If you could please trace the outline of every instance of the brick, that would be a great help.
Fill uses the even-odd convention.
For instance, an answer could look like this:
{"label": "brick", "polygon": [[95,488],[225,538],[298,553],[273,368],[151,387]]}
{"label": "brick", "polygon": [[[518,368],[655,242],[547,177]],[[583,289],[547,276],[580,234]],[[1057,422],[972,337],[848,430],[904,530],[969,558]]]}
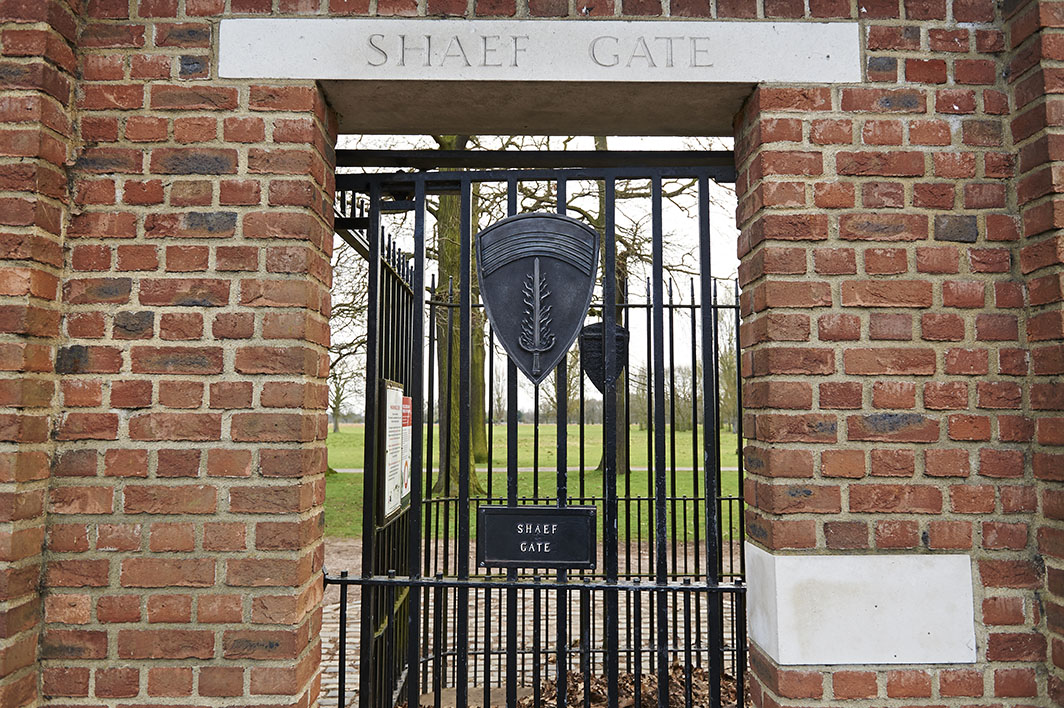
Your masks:
{"label": "brick", "polygon": [[932,677],[930,672],[915,670],[892,670],[887,672],[887,696],[891,698],[930,698],[932,689]]}
{"label": "brick", "polygon": [[876,349],[849,349],[844,352],[844,368],[846,373],[855,375],[930,375],[935,373],[935,351],[928,349],[878,348]]}
{"label": "brick", "polygon": [[131,551],[139,550],[142,545],[142,526],[138,524],[101,524],[97,530],[96,550]]}
{"label": "brick", "polygon": [[128,698],[138,695],[140,688],[140,671],[135,668],[113,668],[109,669],[97,669],[95,673],[95,695],[100,698]]}
{"label": "brick", "polygon": [[50,667],[43,670],[41,678],[41,688],[45,695],[55,697],[88,697],[90,669],[83,667]]}
{"label": "brick", "polygon": [[[210,631],[170,629],[164,630],[136,630],[131,629],[118,631],[118,656],[122,659],[213,659],[214,647],[214,634]],[[193,670],[187,669],[190,677]]]}
{"label": "brick", "polygon": [[817,273],[828,275],[853,274],[857,273],[855,250],[847,248],[835,248],[831,249],[814,249],[814,266]]}
{"label": "brick", "polygon": [[189,667],[154,667],[148,669],[148,696],[178,697],[191,696],[193,689],[193,670]]}
{"label": "brick", "polygon": [[852,112],[900,113],[923,113],[926,109],[926,97],[922,91],[906,89],[875,89],[854,88],[842,90],[841,106],[843,111]]}
{"label": "brick", "polygon": [[235,697],[243,695],[244,679],[244,668],[238,667],[208,666],[200,669],[198,682],[199,694],[203,696]]}
{"label": "brick", "polygon": [[157,347],[149,346],[137,346],[132,349],[131,355],[132,369],[133,373],[156,374],[177,374],[204,375],[222,373],[222,350],[216,347],[196,347],[174,346]]}
{"label": "brick", "polygon": [[920,176],[925,173],[925,161],[923,153],[907,151],[889,152],[867,152],[839,152],[836,156],[836,169],[840,175],[865,176],[882,176],[909,177]]}
{"label": "brick", "polygon": [[854,185],[849,183],[832,182],[828,183],[817,183],[814,187],[814,203],[817,207],[830,209],[839,208],[847,208],[855,206],[855,192]]}
{"label": "brick", "polygon": [[986,477],[1001,478],[1011,478],[1022,477],[1024,468],[1024,455],[1022,451],[1010,450],[1001,450],[990,448],[980,449],[979,458],[979,474]]}
{"label": "brick", "polygon": [[893,279],[889,281],[844,281],[841,288],[842,305],[852,307],[929,307],[932,303],[932,287],[928,281],[903,281]]}
{"label": "brick", "polygon": [[964,521],[931,521],[928,526],[928,547],[934,550],[966,550],[972,548],[972,527],[970,522]]}
{"label": "brick", "polygon": [[845,240],[908,241],[925,240],[928,236],[927,217],[919,214],[859,213],[840,216],[839,231],[840,238]]}
{"label": "brick", "polygon": [[994,671],[994,697],[1032,697],[1037,696],[1038,692],[1035,670],[1031,669],[998,669]]}
{"label": "brick", "polygon": [[127,486],[124,493],[124,509],[126,513],[171,514],[212,514],[216,508],[216,492],[214,487],[203,485],[157,486],[149,485],[141,486]]}
{"label": "brick", "polygon": [[164,559],[135,557],[123,559],[121,567],[121,582],[123,587],[141,587],[150,588],[173,587],[208,587],[214,584],[215,570],[214,559]]}
{"label": "brick", "polygon": [[873,406],[877,408],[898,409],[910,409],[915,407],[915,398],[916,384],[908,382],[876,382],[873,386]]}
{"label": "brick", "polygon": [[149,548],[152,552],[183,551],[192,551],[195,547],[195,526],[190,523],[156,523],[151,525],[149,539]]}
{"label": "brick", "polygon": [[186,144],[200,142],[207,142],[215,140],[217,135],[217,120],[212,117],[197,116],[177,118],[173,121],[174,127],[174,137],[177,142]]}
{"label": "brick", "polygon": [[162,477],[193,477],[198,476],[201,454],[199,450],[159,450],[158,455],[158,463],[157,476]]}
{"label": "brick", "polygon": [[[1024,607],[1024,599],[1020,597],[1008,596],[996,596],[985,598],[982,603],[983,621],[986,625],[998,626],[1023,624],[1025,620]],[[951,693],[943,695],[981,695],[983,684],[980,672],[971,672],[978,673],[980,677],[977,685],[980,693]]]}
{"label": "brick", "polygon": [[840,700],[850,700],[864,698],[875,698],[878,694],[878,690],[875,672],[867,671],[850,671],[840,670],[832,673],[833,698]]}
{"label": "brick", "polygon": [[852,382],[831,382],[818,384],[819,398],[819,407],[824,410],[837,409],[858,409],[862,407],[862,387],[860,383]]}
{"label": "brick", "polygon": [[964,449],[937,448],[924,451],[925,465],[925,475],[933,477],[968,477],[971,471],[968,451]]}
{"label": "brick", "polygon": [[[249,477],[252,473],[252,456],[249,450],[213,449],[208,452],[208,459],[207,468],[209,476],[234,477]],[[233,489],[233,493],[243,493]]]}
{"label": "brick", "polygon": [[235,551],[246,550],[246,527],[241,523],[212,522],[204,524],[203,539],[203,550],[226,551]]}
{"label": "brick", "polygon": [[150,160],[152,173],[161,174],[190,175],[207,175],[236,174],[238,159],[236,150],[213,148],[160,148],[152,151]]}
{"label": "brick", "polygon": [[922,485],[905,485],[868,484],[864,485],[855,485],[850,488],[849,508],[851,512],[906,513],[936,514],[942,511],[942,494],[938,488]]}
{"label": "brick", "polygon": [[983,548],[998,550],[1023,550],[1028,544],[1028,528],[1026,524],[1020,523],[984,522],[982,528]]}
{"label": "brick", "polygon": [[961,341],[965,335],[965,324],[963,318],[957,315],[949,314],[925,313],[921,318],[921,337],[928,341]]}
{"label": "brick", "polygon": [[203,316],[199,313],[164,313],[160,319],[160,337],[164,340],[192,340],[201,339],[203,332]]}
{"label": "brick", "polygon": [[981,579],[985,587],[1018,588],[1031,588],[1039,586],[1041,582],[1041,573],[1035,565],[1029,561],[1015,560],[999,560],[985,559],[978,562],[978,568]]}
{"label": "brick", "polygon": [[816,119],[811,122],[810,135],[811,142],[822,145],[837,144],[850,144],[853,139],[852,131],[854,123],[850,120],[828,119]]}
{"label": "brick", "polygon": [[114,449],[106,451],[104,459],[104,476],[127,477],[146,477],[148,473],[148,450],[127,450]]}
{"label": "brick", "polygon": [[886,549],[907,549],[916,548],[919,543],[918,526],[915,521],[905,520],[889,520],[876,522],[875,529],[875,540],[877,548]]}
{"label": "brick", "polygon": [[149,596],[146,603],[148,623],[187,623],[191,621],[192,609],[192,599],[191,595],[159,594]]}
{"label": "brick", "polygon": [[948,432],[950,439],[965,441],[984,441],[990,439],[991,429],[990,417],[970,415],[954,414],[948,417]]}
{"label": "brick", "polygon": [[873,449],[870,454],[870,475],[880,477],[913,477],[915,473],[915,456],[912,450],[882,449]]}
{"label": "brick", "polygon": [[139,595],[108,595],[98,598],[96,605],[96,615],[99,622],[106,623],[117,623],[136,622],[140,620],[141,616]]}
{"label": "brick", "polygon": [[225,180],[220,183],[219,203],[223,205],[258,205],[261,200],[261,186],[258,181],[250,180]]}

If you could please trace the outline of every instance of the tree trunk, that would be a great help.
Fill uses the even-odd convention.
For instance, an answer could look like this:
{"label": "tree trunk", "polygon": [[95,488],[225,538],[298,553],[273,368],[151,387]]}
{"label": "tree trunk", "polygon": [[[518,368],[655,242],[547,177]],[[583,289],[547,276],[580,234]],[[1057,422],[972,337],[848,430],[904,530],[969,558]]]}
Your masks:
{"label": "tree trunk", "polygon": [[[471,401],[472,447],[473,457],[476,463],[488,462],[489,453],[487,441],[486,364],[486,348],[487,344],[485,316],[483,309],[477,309],[472,312],[472,322]],[[474,248],[472,255],[473,266],[472,301],[475,304],[480,302],[479,282],[476,275],[476,253]],[[477,228],[480,205],[478,185],[474,185],[472,197],[473,229]]]}
{"label": "tree trunk", "polygon": [[485,350],[486,336],[484,318],[481,311],[473,311],[472,337],[471,388],[472,409],[471,414],[473,456],[476,463],[487,462],[489,453],[486,430],[486,361]]}
{"label": "tree trunk", "polygon": [[[627,366],[624,366],[617,380],[616,401],[615,449],[617,474],[624,475],[629,473],[629,463],[627,411],[624,384],[626,380]],[[624,308],[620,307],[626,296],[628,271],[626,254],[617,252],[615,263],[615,290],[618,306],[615,310],[615,321],[619,326],[624,324]],[[605,226],[606,204],[605,184],[599,182],[598,197],[598,218],[595,227],[603,234]],[[607,137],[597,135],[594,140],[596,150],[604,151],[608,150]],[[604,449],[596,471],[604,471],[605,457],[608,452]],[[605,244],[602,249],[604,263],[605,257]]]}

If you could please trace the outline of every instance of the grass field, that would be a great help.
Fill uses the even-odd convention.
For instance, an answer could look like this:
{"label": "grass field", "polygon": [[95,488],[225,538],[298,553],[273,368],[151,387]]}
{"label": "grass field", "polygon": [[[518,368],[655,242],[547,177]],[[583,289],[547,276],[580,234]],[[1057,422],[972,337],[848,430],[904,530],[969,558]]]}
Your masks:
{"label": "grass field", "polygon": [[[330,432],[328,438],[329,465],[335,469],[360,468],[364,465],[364,437],[362,424],[344,424],[338,432]],[[520,424],[518,428],[518,467],[533,467],[534,453],[538,447],[540,469],[555,465],[555,427],[551,424],[540,425],[538,445],[535,444],[535,430],[532,424]],[[630,465],[635,468],[647,467],[649,431],[632,426],[630,438]],[[583,445],[586,467],[595,468],[602,452],[602,425],[589,425],[584,428],[585,439]],[[678,467],[691,467],[694,447],[693,431],[677,431],[676,442],[676,462]],[[506,466],[506,425],[493,425],[493,467]],[[721,431],[721,467],[737,467],[736,434]],[[580,441],[578,425],[569,425],[567,436],[567,456],[569,467],[579,466]],[[434,461],[439,459],[439,440],[437,427],[433,453]],[[701,465],[702,426],[698,428],[698,458]],[[669,431],[667,427],[666,432],[667,447]],[[667,448],[666,455],[668,462],[670,456]]]}
{"label": "grass field", "polygon": [[[619,534],[622,542],[627,536],[649,538],[653,480],[645,470],[637,469],[646,466],[646,432],[632,429],[632,474],[618,477],[619,515]],[[361,537],[363,498],[363,474],[334,474],[327,477],[325,511],[327,536]],[[666,471],[666,497],[678,497],[677,501],[666,500],[669,535],[674,522],[677,536],[693,540],[696,525],[701,536],[705,521],[700,507],[696,524],[695,502],[681,499],[694,496],[696,483],[700,493],[704,493],[704,474],[700,470],[697,481],[692,470],[677,469],[674,482],[671,472]],[[581,472],[571,470],[566,477],[570,504],[590,503],[596,498],[601,533],[603,482],[601,473],[595,471],[601,448],[601,426],[588,426],[585,430],[585,471],[582,476],[584,501],[581,500]],[[518,497],[551,504],[557,481],[553,450],[554,442],[553,429],[542,426],[539,444],[539,474],[525,470],[518,474]],[[362,467],[362,426],[343,426],[339,433],[331,433],[328,440],[330,465],[335,468]],[[506,494],[505,451],[505,426],[497,426],[494,444],[496,454],[491,482],[491,497],[503,501]],[[522,425],[519,431],[519,467],[533,467],[533,431],[531,425]],[[739,506],[734,502],[726,506],[721,521],[722,535],[737,538]],[[691,467],[691,430],[677,435],[677,468]],[[735,434],[722,433],[722,468],[736,467]],[[739,484],[738,472],[724,469],[721,473],[721,496],[737,496]],[[570,426],[568,451],[570,468],[579,464],[578,426]],[[486,468],[480,467],[479,478],[487,490]]]}

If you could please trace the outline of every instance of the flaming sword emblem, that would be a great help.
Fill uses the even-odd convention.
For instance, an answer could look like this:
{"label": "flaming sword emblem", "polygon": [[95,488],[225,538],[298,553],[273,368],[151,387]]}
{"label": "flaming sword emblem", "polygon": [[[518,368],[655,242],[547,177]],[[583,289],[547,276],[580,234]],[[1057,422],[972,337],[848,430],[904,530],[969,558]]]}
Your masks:
{"label": "flaming sword emblem", "polygon": [[545,278],[540,271],[540,259],[536,257],[533,264],[533,271],[527,275],[523,289],[524,315],[522,319],[522,334],[519,341],[521,348],[533,355],[532,374],[537,377],[541,372],[540,354],[548,351],[554,346],[555,338],[551,328],[551,306],[544,303],[551,294]]}

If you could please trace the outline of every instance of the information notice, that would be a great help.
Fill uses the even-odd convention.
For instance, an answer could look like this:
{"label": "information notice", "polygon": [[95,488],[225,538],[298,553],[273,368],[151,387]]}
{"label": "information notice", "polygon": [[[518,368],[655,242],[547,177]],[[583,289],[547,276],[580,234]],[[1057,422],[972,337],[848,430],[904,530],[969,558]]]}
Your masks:
{"label": "information notice", "polygon": [[384,445],[385,449],[383,458],[384,470],[382,483],[383,517],[387,518],[401,509],[403,494],[404,432],[403,421],[403,392],[401,387],[388,381],[385,385]]}

